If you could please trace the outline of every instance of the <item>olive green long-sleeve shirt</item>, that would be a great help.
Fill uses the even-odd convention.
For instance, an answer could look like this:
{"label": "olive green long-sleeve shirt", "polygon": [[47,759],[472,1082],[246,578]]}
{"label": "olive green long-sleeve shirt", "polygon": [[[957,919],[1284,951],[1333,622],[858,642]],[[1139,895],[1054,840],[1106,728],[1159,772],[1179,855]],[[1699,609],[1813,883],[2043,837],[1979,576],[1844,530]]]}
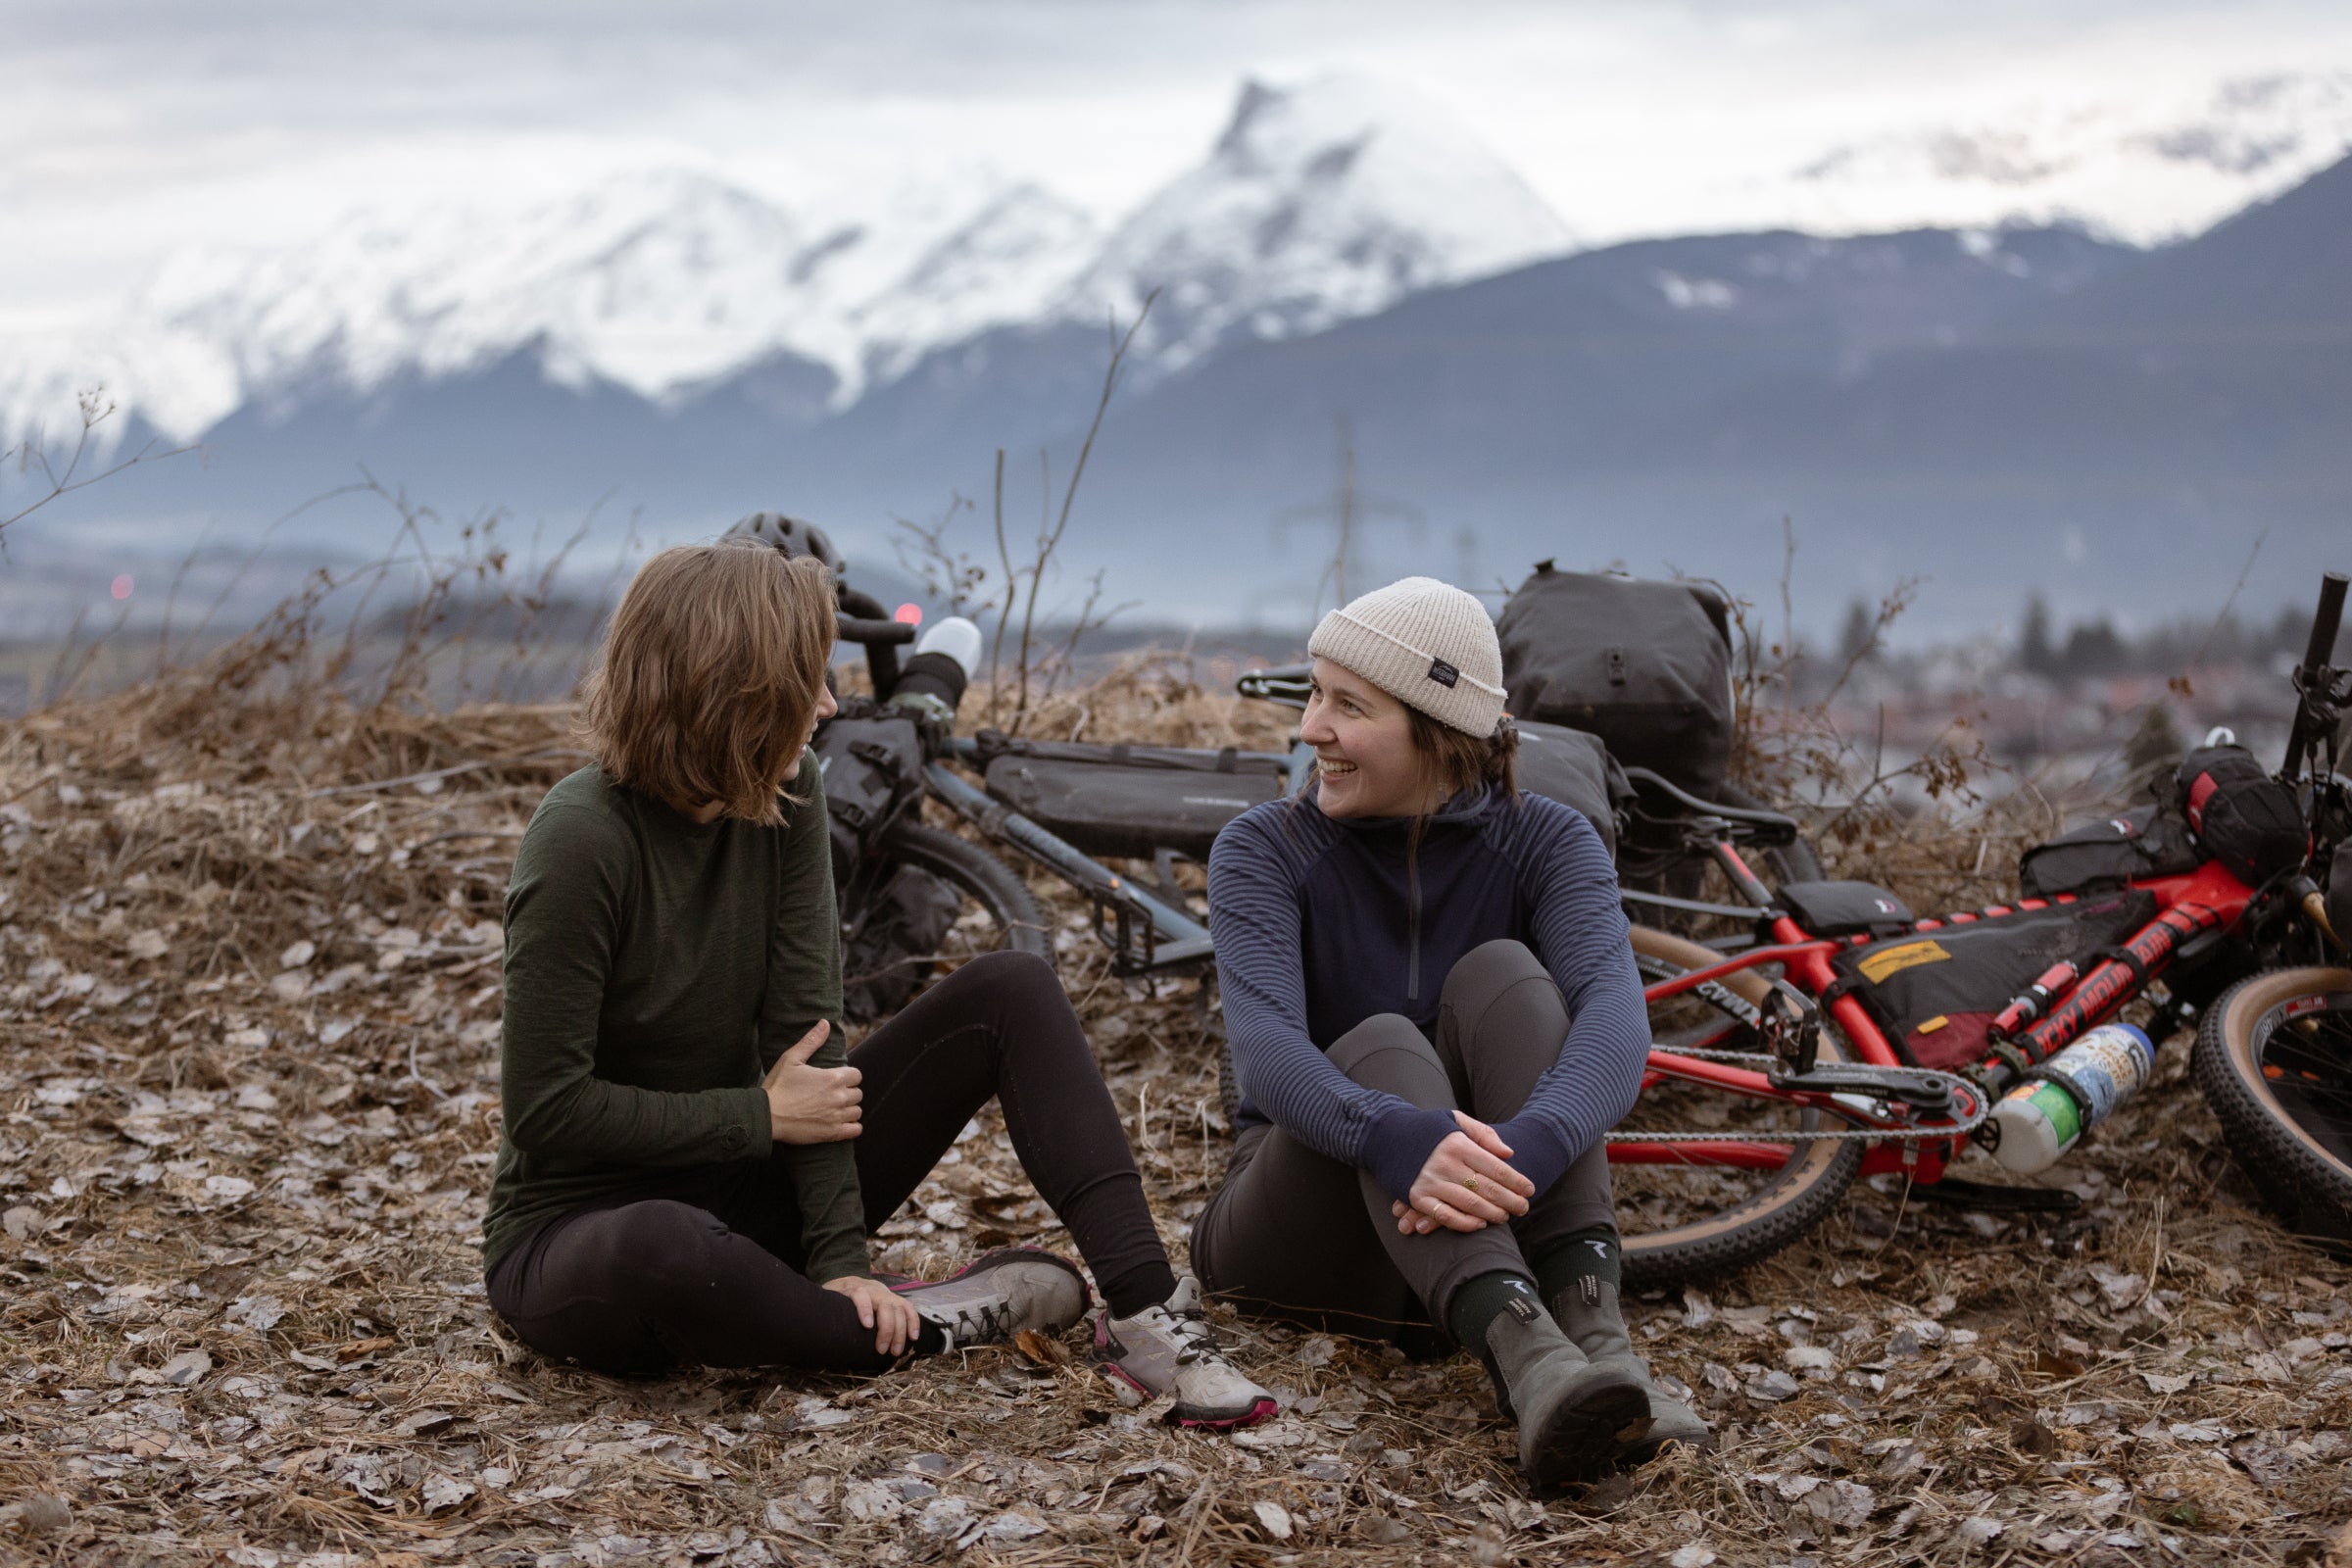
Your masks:
{"label": "olive green long-sleeve shirt", "polygon": [[868,1269],[852,1143],[773,1147],[762,1076],[779,1055],[821,1018],[834,1028],[811,1061],[823,1067],[845,1062],[838,926],[821,776],[806,753],[779,827],[724,817],[704,825],[587,767],[558,782],[534,812],[517,854],[507,895],[502,1073],[504,1127],[483,1228],[486,1264],[493,1264],[536,1224],[640,1181],[653,1170],[772,1155],[787,1162],[802,1211],[806,1272],[819,1282]]}

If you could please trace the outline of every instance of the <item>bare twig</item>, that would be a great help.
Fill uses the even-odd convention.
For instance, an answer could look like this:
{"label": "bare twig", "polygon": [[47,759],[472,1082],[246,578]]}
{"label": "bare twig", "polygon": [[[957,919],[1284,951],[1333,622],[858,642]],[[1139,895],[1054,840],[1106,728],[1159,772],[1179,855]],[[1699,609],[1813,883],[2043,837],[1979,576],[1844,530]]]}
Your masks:
{"label": "bare twig", "polygon": [[195,443],[162,449],[152,440],[130,456],[90,472],[82,472],[84,461],[93,457],[93,442],[101,426],[118,412],[118,405],[106,398],[103,386],[94,386],[76,395],[80,424],[71,449],[60,458],[53,456],[37,430],[9,452],[0,455],[0,463],[14,462],[21,473],[38,473],[46,488],[27,504],[0,519],[0,550],[4,550],[7,529],[65,496],[102,482],[134,467],[202,450]]}

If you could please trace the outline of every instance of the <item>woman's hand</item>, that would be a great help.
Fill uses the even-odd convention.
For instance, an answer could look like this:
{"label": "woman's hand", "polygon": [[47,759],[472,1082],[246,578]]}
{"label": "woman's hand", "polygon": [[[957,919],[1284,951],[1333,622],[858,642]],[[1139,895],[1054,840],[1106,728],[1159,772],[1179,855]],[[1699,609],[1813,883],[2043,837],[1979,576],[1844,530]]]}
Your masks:
{"label": "woman's hand", "polygon": [[893,1357],[903,1353],[920,1331],[920,1319],[913,1304],[874,1278],[853,1275],[825,1282],[823,1289],[843,1294],[856,1302],[861,1326],[876,1330],[876,1350]]}
{"label": "woman's hand", "polygon": [[856,1139],[861,1131],[861,1073],[855,1067],[820,1068],[808,1065],[808,1058],[830,1034],[830,1022],[822,1020],[782,1054],[763,1082],[770,1111],[772,1140],[779,1144],[808,1145]]}
{"label": "woman's hand", "polygon": [[1453,1112],[1459,1130],[1447,1136],[1433,1151],[1411,1189],[1410,1202],[1392,1203],[1401,1235],[1426,1235],[1441,1227],[1470,1233],[1527,1213],[1534,1184],[1505,1162],[1513,1152],[1488,1125],[1458,1110]]}

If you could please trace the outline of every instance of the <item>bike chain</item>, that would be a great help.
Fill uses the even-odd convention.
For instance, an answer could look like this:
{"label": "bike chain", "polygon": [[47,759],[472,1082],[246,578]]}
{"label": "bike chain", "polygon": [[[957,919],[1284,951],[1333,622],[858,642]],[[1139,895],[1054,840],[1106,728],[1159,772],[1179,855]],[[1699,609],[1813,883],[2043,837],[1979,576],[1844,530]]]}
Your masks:
{"label": "bike chain", "polygon": [[[1981,1108],[1967,1120],[1927,1129],[1852,1129],[1838,1131],[1776,1130],[1752,1135],[1759,1142],[1886,1141],[1940,1141],[1970,1136],[1989,1118],[1994,1103],[1982,1087],[1958,1075],[1925,1069],[1911,1069],[1937,1078],[1979,1100]],[[1715,1142],[1743,1136],[1736,1130],[1716,1130],[1701,1132],[1643,1131],[1608,1133],[1606,1141],[1630,1143]],[[1671,1054],[1697,1059],[1724,1061],[1768,1069],[1787,1065],[1780,1058],[1767,1054],[1680,1048]]]}

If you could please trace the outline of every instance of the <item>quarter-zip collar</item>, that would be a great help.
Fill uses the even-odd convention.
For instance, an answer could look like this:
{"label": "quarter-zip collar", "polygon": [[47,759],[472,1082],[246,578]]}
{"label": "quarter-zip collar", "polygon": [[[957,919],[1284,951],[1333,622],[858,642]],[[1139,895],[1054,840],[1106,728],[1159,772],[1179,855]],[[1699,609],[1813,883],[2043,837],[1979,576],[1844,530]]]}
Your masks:
{"label": "quarter-zip collar", "polygon": [[1416,818],[1408,815],[1332,818],[1326,819],[1362,837],[1404,835],[1406,840],[1406,899],[1405,994],[1407,1002],[1418,1004],[1422,998],[1422,889],[1419,851],[1427,847],[1430,834],[1442,829],[1477,829],[1498,803],[1501,791],[1485,784],[1454,793],[1427,817],[1420,846],[1412,845],[1410,835]]}

